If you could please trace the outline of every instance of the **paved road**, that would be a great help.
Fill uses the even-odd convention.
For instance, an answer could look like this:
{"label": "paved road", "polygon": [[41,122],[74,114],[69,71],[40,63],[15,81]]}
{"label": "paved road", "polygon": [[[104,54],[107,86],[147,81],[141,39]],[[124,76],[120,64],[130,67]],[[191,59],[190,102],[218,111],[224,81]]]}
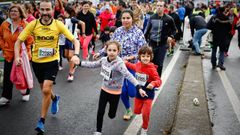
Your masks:
{"label": "paved road", "polygon": [[240,85],[239,80],[240,74],[239,70],[240,56],[240,51],[237,45],[237,33],[231,43],[228,57],[225,57],[225,63],[226,71],[222,71],[212,70],[210,62],[210,53],[205,53],[206,57],[203,62],[205,85],[209,102],[209,107],[210,117],[213,124],[213,135],[240,135],[240,101],[239,103],[240,95]]}
{"label": "paved road", "polygon": [[[54,91],[61,96],[60,107],[60,112],[56,115],[51,115],[49,111],[46,121],[46,135],[90,135],[95,131],[96,119],[96,115],[99,96],[99,90],[101,83],[101,77],[99,74],[100,69],[94,69],[78,68],[76,73],[74,82],[70,83],[66,81],[68,72],[67,63],[65,59],[64,64],[64,70],[59,72],[57,79],[57,83],[54,87]],[[239,118],[240,114],[239,103],[240,90],[239,77],[240,76],[239,69],[239,50],[237,47],[237,41],[235,36],[230,47],[230,55],[225,60],[225,65],[227,69],[225,72],[220,72],[211,69],[210,58],[210,53],[205,51],[205,57],[203,60],[203,70],[209,106],[210,117],[213,124],[213,135],[240,135],[240,129]],[[164,69],[164,75],[169,74],[169,76],[163,76],[165,84],[153,107],[148,135],[162,135],[166,131],[170,132],[173,123],[178,94],[185,70],[186,62],[190,53],[184,51],[179,54],[176,62],[173,66],[173,70],[168,71],[167,67],[171,64],[172,57],[166,57]],[[35,86],[31,93],[31,98],[29,102],[21,102],[21,94],[15,89],[10,106],[0,107],[0,135],[32,135],[37,133],[33,130],[39,117],[41,102],[41,93],[36,80],[35,81]],[[110,120],[107,116],[104,118],[103,135],[122,135],[128,128],[132,121],[123,121],[122,116],[125,110],[121,101],[120,102],[116,118],[114,120]]]}
{"label": "paved road", "polygon": [[[95,69],[77,68],[74,82],[70,83],[66,82],[68,71],[66,60],[64,62],[64,69],[58,73],[56,84],[54,87],[54,91],[61,96],[59,113],[55,115],[48,113],[45,126],[46,130],[46,135],[90,135],[95,131],[96,117],[99,95],[99,90],[101,83],[101,76],[99,75],[100,69]],[[34,88],[31,92],[30,102],[21,102],[21,96],[17,90],[14,90],[13,99],[10,106],[0,107],[0,135],[32,135],[37,133],[33,130],[39,117],[42,96],[36,80],[35,81]],[[167,81],[153,107],[149,131],[149,135],[161,135],[165,131],[171,131],[171,129],[173,122],[177,100],[178,91],[181,86],[181,82],[183,78],[186,63],[189,53],[187,52],[181,52],[174,66],[172,71],[168,71],[170,74],[168,79],[162,81]],[[126,122],[126,121],[121,120],[125,110],[121,101],[120,102],[116,118],[112,120],[107,117],[104,118],[103,135],[122,135],[128,127],[131,121]],[[167,67],[172,58],[170,57],[165,60],[165,68]]]}

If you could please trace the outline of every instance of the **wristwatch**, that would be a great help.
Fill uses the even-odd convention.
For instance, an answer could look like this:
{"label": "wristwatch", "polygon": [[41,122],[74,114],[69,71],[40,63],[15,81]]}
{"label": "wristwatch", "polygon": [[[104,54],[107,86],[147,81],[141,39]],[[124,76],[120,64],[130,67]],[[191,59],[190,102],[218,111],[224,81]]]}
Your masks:
{"label": "wristwatch", "polygon": [[75,54],[73,55],[79,57],[79,54]]}

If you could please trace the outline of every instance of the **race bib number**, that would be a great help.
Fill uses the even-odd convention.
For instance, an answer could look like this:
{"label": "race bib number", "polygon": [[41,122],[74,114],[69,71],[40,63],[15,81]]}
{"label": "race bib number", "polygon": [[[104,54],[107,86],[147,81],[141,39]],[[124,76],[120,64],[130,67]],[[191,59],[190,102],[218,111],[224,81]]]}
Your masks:
{"label": "race bib number", "polygon": [[106,80],[110,80],[111,76],[111,68],[104,66],[102,66],[100,75],[102,75]]}
{"label": "race bib number", "polygon": [[39,48],[38,57],[40,58],[53,56],[55,53],[54,49],[52,48]]}
{"label": "race bib number", "polygon": [[139,84],[143,86],[145,86],[146,82],[147,82],[148,76],[146,74],[136,73],[135,72],[135,77]]}

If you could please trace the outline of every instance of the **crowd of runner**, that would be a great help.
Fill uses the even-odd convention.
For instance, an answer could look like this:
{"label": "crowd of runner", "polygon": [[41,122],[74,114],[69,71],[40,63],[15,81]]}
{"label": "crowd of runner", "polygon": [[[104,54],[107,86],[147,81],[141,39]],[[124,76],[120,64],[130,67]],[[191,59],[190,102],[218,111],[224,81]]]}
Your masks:
{"label": "crowd of runner", "polygon": [[[87,67],[101,67],[101,74],[103,77],[97,115],[97,125],[94,135],[101,135],[104,115],[106,104],[111,104],[108,115],[112,120],[116,115],[119,99],[121,98],[126,110],[123,116],[123,120],[130,120],[134,114],[142,114],[143,120],[141,135],[146,135],[148,127],[154,93],[161,85],[161,78],[164,61],[166,55],[169,57],[174,55],[174,48],[179,41],[186,40],[192,50],[192,55],[203,56],[203,51],[201,50],[202,38],[207,32],[208,36],[207,40],[212,49],[211,62],[213,70],[218,67],[222,70],[226,70],[224,63],[224,57],[230,56],[229,51],[230,43],[236,31],[240,32],[240,6],[235,3],[208,3],[208,5],[201,3],[195,4],[191,1],[184,1],[184,3],[174,2],[169,4],[163,0],[155,1],[141,1],[133,0],[129,2],[121,1],[100,2],[94,1],[85,1],[68,3],[68,0],[55,0],[55,3],[49,0],[41,0],[41,3],[14,3],[5,11],[0,11],[0,46],[4,60],[4,74],[2,95],[0,99],[0,105],[8,105],[12,99],[12,92],[14,84],[10,76],[14,64],[18,66],[23,65],[22,54],[24,45],[34,73],[40,85],[43,97],[42,100],[41,113],[35,130],[41,133],[45,133],[45,121],[50,103],[52,114],[56,114],[59,110],[59,106],[60,96],[53,93],[53,86],[58,72],[64,68],[63,59],[68,61],[69,69],[67,79],[70,82],[74,81],[74,76],[75,70],[78,66]],[[29,101],[30,95],[30,87],[21,90],[22,98],[23,101]],[[102,48],[98,51],[95,46],[97,40],[101,40]],[[191,35],[183,40],[183,36],[186,32],[189,26]],[[134,107],[130,106],[130,97],[134,97]],[[238,45],[240,49],[240,34],[238,34]],[[95,60],[88,61],[91,54]],[[217,51],[219,46],[219,54]]]}

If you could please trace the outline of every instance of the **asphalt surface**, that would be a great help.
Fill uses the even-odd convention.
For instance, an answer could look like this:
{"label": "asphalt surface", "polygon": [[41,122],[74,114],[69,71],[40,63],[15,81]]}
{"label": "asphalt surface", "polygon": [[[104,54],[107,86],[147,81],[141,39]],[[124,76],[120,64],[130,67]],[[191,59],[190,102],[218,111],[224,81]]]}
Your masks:
{"label": "asphalt surface", "polygon": [[[97,109],[101,82],[100,70],[98,69],[77,68],[75,75],[75,80],[71,83],[67,82],[68,69],[66,60],[64,60],[64,69],[58,73],[56,84],[54,87],[54,92],[61,96],[60,105],[60,110],[58,114],[52,115],[49,111],[45,126],[46,130],[46,135],[91,135],[95,130]],[[212,70],[210,60],[210,52],[205,52],[205,56],[202,61],[205,89],[208,102],[209,112],[210,119],[213,125],[212,129],[214,135],[240,135],[240,124],[236,112],[233,108],[231,101],[226,92],[229,89],[225,89],[224,82],[221,81],[220,74],[217,70]],[[171,133],[177,106],[178,96],[184,76],[185,68],[190,52],[182,51],[168,79],[162,81],[167,81],[156,101],[152,110],[148,135],[162,135],[166,133]],[[37,133],[34,130],[40,115],[41,100],[42,96],[37,82],[35,79],[34,88],[31,92],[30,102],[22,102],[20,93],[14,89],[13,92],[13,99],[9,106],[0,107],[0,135],[33,135]],[[235,36],[230,47],[229,56],[225,60],[225,65],[227,69],[225,72],[227,77],[233,88],[239,101],[240,92],[239,73],[239,60],[240,62],[239,50],[237,46],[237,40]],[[131,122],[122,120],[122,117],[125,111],[124,106],[120,100],[116,118],[112,120],[107,117],[108,108],[106,110],[103,127],[103,135],[122,135],[125,131]],[[171,57],[166,57],[164,65],[164,72],[171,59]]]}
{"label": "asphalt surface", "polygon": [[[232,105],[231,104],[230,99],[227,95],[226,91],[230,90],[223,87],[225,86],[222,84],[227,82],[222,82],[220,76],[219,72],[216,70],[212,70],[211,67],[210,57],[210,53],[205,53],[206,55],[205,59],[203,59],[203,68],[205,84],[205,88],[207,92],[210,117],[212,122],[213,128],[212,126],[213,134],[216,135],[239,135],[240,133],[240,122],[237,117],[237,115],[234,110]],[[226,68],[226,71],[220,71],[225,73],[239,101],[240,97],[240,85],[239,80],[240,74],[239,70],[240,56],[239,54],[240,50],[238,47],[237,36],[237,32],[235,36],[234,36],[230,46],[229,52],[229,56],[225,57],[225,61],[224,64]],[[240,106],[239,103],[238,106]]]}
{"label": "asphalt surface", "polygon": [[[82,67],[77,68],[74,81],[71,83],[67,82],[68,69],[66,60],[64,60],[64,69],[58,73],[56,84],[54,87],[54,92],[61,96],[60,103],[60,112],[53,116],[49,111],[45,124],[46,135],[91,135],[95,130],[97,109],[99,97],[101,82],[100,70],[98,68],[94,69],[80,68]],[[37,133],[34,130],[40,115],[41,101],[42,96],[37,81],[35,80],[34,87],[31,91],[30,102],[22,102],[20,93],[14,89],[13,92],[13,99],[9,106],[0,107],[0,135],[33,135]],[[170,76],[166,82],[165,86],[159,96],[154,106],[153,106],[150,123],[148,134],[151,135],[161,135],[167,132],[171,132],[171,130],[176,110],[178,92],[182,81],[189,52],[182,52],[179,57],[176,64],[171,72]],[[124,133],[131,121],[126,121],[122,120],[125,109],[121,101],[120,100],[116,118],[112,120],[107,117],[108,109],[106,109],[103,127],[103,135],[121,135]],[[166,68],[172,57],[166,57],[164,67]]]}
{"label": "asphalt surface", "polygon": [[[61,96],[60,105],[60,112],[53,116],[49,111],[45,126],[46,130],[46,135],[91,135],[95,130],[97,109],[101,83],[100,69],[90,69],[78,67],[76,71],[74,82],[71,83],[67,82],[68,68],[66,58],[64,61],[64,69],[58,73],[56,84],[54,87],[54,92]],[[223,71],[212,70],[210,60],[210,52],[205,52],[205,56],[202,60],[204,80],[205,89],[208,102],[209,112],[210,119],[212,123],[212,129],[213,135],[240,135],[240,124],[237,115],[239,115],[234,109],[231,103],[229,96],[227,96],[227,90],[224,86],[225,82],[222,82],[220,75]],[[162,135],[171,133],[175,117],[176,110],[178,102],[178,95],[181,89],[188,58],[191,52],[186,51],[182,51],[167,80],[162,80],[166,82],[152,109],[151,117],[148,134],[151,135]],[[22,102],[20,92],[14,89],[13,92],[13,99],[10,105],[2,107],[0,107],[0,135],[33,135],[37,133],[34,130],[40,115],[41,101],[42,97],[40,89],[35,78],[34,88],[31,91],[30,102]],[[239,65],[240,59],[236,36],[233,39],[230,47],[229,56],[225,58],[225,65],[227,69],[224,73],[225,73],[239,101],[240,93],[239,72]],[[106,109],[103,127],[103,135],[122,135],[131,123],[131,121],[126,121],[122,120],[125,109],[121,101],[120,100],[116,118],[114,119],[109,119],[107,115],[109,109]],[[166,57],[164,65],[164,73],[168,65],[172,57]]]}

